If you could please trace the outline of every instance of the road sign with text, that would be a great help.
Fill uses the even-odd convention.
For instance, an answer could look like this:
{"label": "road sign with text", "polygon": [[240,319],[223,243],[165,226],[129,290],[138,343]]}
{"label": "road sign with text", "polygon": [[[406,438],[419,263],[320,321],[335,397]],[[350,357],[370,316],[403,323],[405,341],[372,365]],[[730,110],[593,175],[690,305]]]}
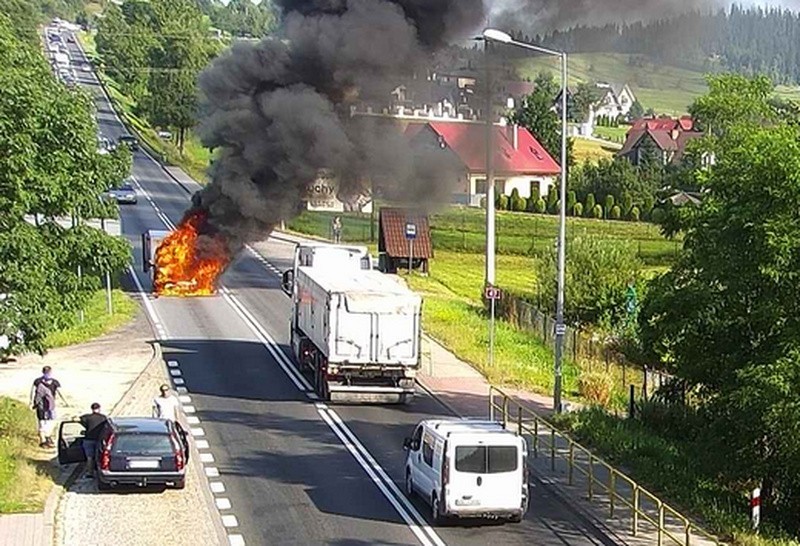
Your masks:
{"label": "road sign with text", "polygon": [[490,300],[499,300],[502,296],[502,292],[500,288],[492,286],[487,286],[485,289],[485,299]]}

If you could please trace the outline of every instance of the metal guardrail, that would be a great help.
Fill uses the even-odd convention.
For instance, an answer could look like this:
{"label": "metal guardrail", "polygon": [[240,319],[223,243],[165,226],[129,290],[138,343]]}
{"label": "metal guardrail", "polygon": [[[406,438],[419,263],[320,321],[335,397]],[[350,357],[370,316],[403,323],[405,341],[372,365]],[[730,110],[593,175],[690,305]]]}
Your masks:
{"label": "metal guardrail", "polygon": [[490,387],[489,398],[490,419],[502,422],[505,428],[516,431],[519,436],[530,436],[529,455],[537,459],[541,454],[549,457],[551,470],[555,471],[557,458],[565,459],[567,466],[567,480],[569,485],[575,485],[576,474],[584,477],[588,501],[594,501],[602,493],[608,496],[609,517],[618,516],[622,507],[628,508],[631,514],[630,531],[633,537],[638,536],[642,524],[651,524],[655,529],[657,546],[663,546],[665,537],[670,545],[691,546],[694,537],[701,537],[718,546],[725,546],[718,538],[699,527],[655,495],[572,439],[549,422],[496,387]]}

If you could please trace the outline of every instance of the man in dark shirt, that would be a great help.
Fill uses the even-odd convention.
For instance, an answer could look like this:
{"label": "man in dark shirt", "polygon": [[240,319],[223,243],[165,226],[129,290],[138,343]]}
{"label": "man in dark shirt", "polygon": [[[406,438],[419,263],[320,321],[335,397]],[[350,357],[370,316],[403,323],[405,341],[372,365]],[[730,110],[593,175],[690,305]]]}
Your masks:
{"label": "man in dark shirt", "polygon": [[84,437],[82,445],[86,459],[87,477],[92,477],[94,472],[94,459],[97,449],[97,445],[105,427],[108,418],[102,413],[100,404],[95,402],[91,406],[91,413],[84,414],[80,418],[80,422],[86,431]]}

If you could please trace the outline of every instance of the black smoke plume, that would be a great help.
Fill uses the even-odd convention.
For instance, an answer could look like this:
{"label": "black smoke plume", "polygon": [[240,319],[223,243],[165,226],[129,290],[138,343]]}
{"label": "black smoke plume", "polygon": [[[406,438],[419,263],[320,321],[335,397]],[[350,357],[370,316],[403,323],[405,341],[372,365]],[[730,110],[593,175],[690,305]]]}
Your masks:
{"label": "black smoke plume", "polygon": [[210,169],[211,183],[193,197],[194,206],[207,210],[212,227],[227,236],[233,248],[247,241],[263,238],[275,225],[298,214],[308,186],[322,169],[332,169],[340,178],[340,195],[357,195],[376,183],[385,194],[407,202],[430,203],[447,196],[458,174],[439,148],[411,150],[395,125],[385,119],[351,116],[351,105],[385,101],[392,89],[409,77],[441,46],[480,26],[483,20],[483,0],[276,0],[283,13],[280,32],[257,43],[238,43],[214,61],[200,76],[201,111],[199,133],[204,145],[216,149],[216,157]]}

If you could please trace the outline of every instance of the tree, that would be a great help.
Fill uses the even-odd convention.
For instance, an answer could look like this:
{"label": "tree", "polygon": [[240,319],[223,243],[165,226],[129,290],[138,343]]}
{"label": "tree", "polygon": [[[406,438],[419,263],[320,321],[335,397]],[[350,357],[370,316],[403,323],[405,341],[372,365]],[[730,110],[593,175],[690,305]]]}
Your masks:
{"label": "tree", "polygon": [[630,120],[634,120],[642,118],[645,114],[645,110],[637,98],[632,105],[630,111],[629,109],[628,117]]}
{"label": "tree", "polygon": [[269,0],[264,0],[256,4],[251,0],[231,0],[226,6],[222,6],[215,10],[211,18],[212,24],[216,27],[235,36],[241,36],[261,38],[272,30],[276,22],[276,11]]}
{"label": "tree", "polygon": [[[540,73],[535,80],[535,89],[530,95],[526,96],[511,117],[513,122],[529,130],[559,165],[561,161],[561,125],[560,118],[553,108],[555,99],[559,93],[559,88],[551,73]],[[573,162],[572,139],[568,139],[567,160],[568,167]]]}
{"label": "tree", "polygon": [[588,119],[590,109],[600,98],[601,93],[595,84],[583,82],[577,86],[572,98],[572,108],[568,112],[570,121],[578,123],[582,123]]}
{"label": "tree", "polygon": [[766,517],[794,532],[800,531],[796,515],[800,509],[800,432],[797,425],[800,414],[800,278],[800,224],[796,221],[800,199],[800,135],[795,127],[775,120],[766,103],[765,84],[757,78],[739,89],[713,85],[694,111],[703,112],[704,120],[714,120],[716,164],[706,175],[704,199],[694,212],[682,217],[685,239],[683,252],[671,270],[654,281],[643,304],[639,320],[643,348],[686,382],[704,419],[704,438],[720,463],[712,470],[731,484],[761,484]]}

